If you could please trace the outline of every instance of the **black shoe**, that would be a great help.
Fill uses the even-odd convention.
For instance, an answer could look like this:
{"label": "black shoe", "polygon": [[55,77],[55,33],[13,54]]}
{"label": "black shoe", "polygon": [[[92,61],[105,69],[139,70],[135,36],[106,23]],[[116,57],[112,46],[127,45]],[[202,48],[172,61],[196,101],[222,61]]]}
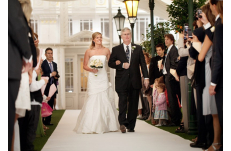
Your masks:
{"label": "black shoe", "polygon": [[202,150],[206,150],[211,146],[208,145],[204,145],[206,146],[202,147]]}
{"label": "black shoe", "polygon": [[127,129],[127,132],[135,132],[134,129]]}
{"label": "black shoe", "polygon": [[55,125],[51,123],[50,123],[46,123],[43,125]]}
{"label": "black shoe", "polygon": [[190,146],[196,148],[205,148],[207,146],[205,145],[207,144],[203,143],[197,141],[193,143],[190,143]]}
{"label": "black shoe", "polygon": [[120,128],[120,129],[122,133],[126,133],[126,129],[125,125],[121,125]]}

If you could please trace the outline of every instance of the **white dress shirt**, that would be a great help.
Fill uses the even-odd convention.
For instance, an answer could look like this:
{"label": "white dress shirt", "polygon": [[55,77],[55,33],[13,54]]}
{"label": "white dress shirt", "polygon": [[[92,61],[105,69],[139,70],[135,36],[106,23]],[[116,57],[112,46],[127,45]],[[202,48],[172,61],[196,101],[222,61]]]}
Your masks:
{"label": "white dress shirt", "polygon": [[[123,42],[123,45],[125,53],[126,53],[127,47],[128,46],[129,46],[129,64],[131,60],[131,54],[132,48],[131,43],[128,45],[125,45]],[[148,78],[143,78],[146,79],[150,79]],[[123,64],[122,67],[123,69]]]}
{"label": "white dress shirt", "polygon": [[129,63],[130,63],[131,57],[131,50],[132,46],[131,48],[131,42],[129,45],[126,45],[123,43],[125,53],[126,53],[127,47],[128,46],[129,46],[129,57],[130,55],[129,59]]}
{"label": "white dress shirt", "polygon": [[[33,70],[32,79],[32,81],[30,85],[30,92],[38,91],[40,88],[41,90],[41,88],[45,83],[45,82],[42,78],[40,81],[36,81],[37,73],[36,74],[35,70]],[[35,98],[31,103],[31,105],[38,105],[42,106],[42,104],[36,101],[35,102]]]}
{"label": "white dress shirt", "polygon": [[165,59],[163,70],[163,73],[164,75],[167,74],[166,67],[165,66],[168,54],[171,49],[173,45],[173,44],[169,46],[167,52]]}

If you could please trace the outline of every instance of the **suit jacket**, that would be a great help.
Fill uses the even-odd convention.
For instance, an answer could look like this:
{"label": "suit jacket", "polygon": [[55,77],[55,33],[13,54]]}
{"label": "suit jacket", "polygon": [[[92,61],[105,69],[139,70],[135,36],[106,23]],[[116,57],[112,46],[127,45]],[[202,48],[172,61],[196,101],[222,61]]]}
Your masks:
{"label": "suit jacket", "polygon": [[187,56],[185,57],[181,57],[179,62],[178,65],[177,70],[176,70],[178,75],[181,76],[186,76],[187,74],[187,63],[188,57]]}
{"label": "suit jacket", "polygon": [[151,60],[149,70],[149,75],[150,85],[153,85],[155,81],[155,79],[160,77],[164,74],[163,73],[162,71],[164,70],[159,70],[158,65],[158,61],[162,59],[163,59],[164,62],[164,57],[156,56],[157,57],[153,57]]}
{"label": "suit jacket", "polygon": [[211,41],[213,41],[213,37],[214,33],[212,32],[211,31],[212,26],[210,27],[209,28],[205,30],[205,34],[208,36]]}
{"label": "suit jacket", "polygon": [[20,80],[21,78],[22,64],[22,57],[24,57],[27,59],[29,59],[31,55],[31,50],[29,42],[28,35],[29,29],[23,13],[21,7],[21,6],[18,0],[11,0],[9,1],[8,2],[8,79]]}
{"label": "suit jacket", "polygon": [[[124,50],[123,44],[122,44],[112,48],[112,51],[108,64],[109,67],[116,69],[115,83],[115,87],[117,92],[123,92],[126,90],[127,90],[129,78],[131,81],[132,85],[134,89],[141,89],[142,85],[141,80],[140,67],[141,65],[142,73],[144,78],[148,78],[148,73],[146,64],[141,46],[135,44],[131,44],[132,46],[136,46],[137,47],[133,50],[131,50],[131,56],[130,65],[129,69],[126,69],[122,68],[123,63],[124,63],[128,62],[126,56],[126,54]],[[116,60],[120,60],[121,64],[117,65],[115,64]]]}
{"label": "suit jacket", "polygon": [[221,18],[217,18],[219,19],[215,22],[215,28],[213,40],[213,50],[211,66],[211,82],[217,84],[217,87],[223,87],[223,24],[221,22]]}
{"label": "suit jacket", "polygon": [[163,63],[165,63],[165,67],[167,72],[167,76],[169,80],[171,80],[175,79],[170,72],[170,68],[173,69],[175,69],[176,70],[178,65],[177,58],[179,56],[177,48],[176,49],[175,45],[173,45],[168,54],[166,60],[166,64],[163,60]]}
{"label": "suit jacket", "polygon": [[[44,60],[42,64],[41,65],[41,69],[42,67],[43,75],[41,76],[45,77],[49,77],[49,80],[45,89],[44,94],[47,95],[48,95],[50,86],[51,84],[50,84],[52,77],[50,77],[51,72],[50,67],[47,60]],[[56,71],[58,74],[57,68],[57,64],[54,62],[52,62],[53,66],[53,71]],[[54,76],[53,78],[52,85],[54,83],[57,88],[56,84],[55,79],[54,81]]]}
{"label": "suit jacket", "polygon": [[205,58],[201,63],[198,59],[198,56],[199,54],[197,50],[191,45],[190,50],[189,48],[189,53],[192,58],[196,60],[195,66],[194,73],[191,79],[192,79],[193,83],[192,81],[192,84],[194,88],[196,87],[200,87],[199,86],[203,89],[205,86]]}

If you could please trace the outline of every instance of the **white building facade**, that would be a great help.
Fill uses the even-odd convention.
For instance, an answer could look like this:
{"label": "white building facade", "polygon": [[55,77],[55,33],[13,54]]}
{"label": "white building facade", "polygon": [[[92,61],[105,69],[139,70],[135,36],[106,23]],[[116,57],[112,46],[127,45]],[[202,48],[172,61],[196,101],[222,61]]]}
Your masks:
{"label": "white building facade", "polygon": [[[126,9],[124,3],[118,0],[78,0],[72,1],[58,0],[56,1],[52,0],[48,1],[42,0],[31,0],[33,10],[31,18],[31,25],[34,30],[34,32],[38,34],[40,43],[39,44],[39,48],[43,50],[43,54],[42,58],[45,59],[45,49],[50,46],[53,50],[54,63],[55,61],[58,65],[58,69],[60,76],[59,80],[57,100],[56,99],[57,108],[62,109],[81,109],[84,103],[87,87],[87,74],[83,69],[83,63],[84,53],[90,47],[92,33],[97,32],[101,32],[103,36],[103,45],[111,50],[111,48],[119,44],[119,39],[113,17],[117,14],[119,6],[122,14],[127,17]],[[148,5],[148,0],[141,0],[139,6],[137,18],[134,29],[134,40],[136,44],[140,44],[142,40],[142,34],[146,35],[146,30],[150,21],[150,13]],[[167,20],[166,16],[166,3],[160,0],[156,1],[154,14],[160,14],[160,16],[154,16],[154,23]],[[112,69],[108,69],[108,76],[113,88],[114,88],[114,81],[115,71]],[[127,19],[125,21],[125,27],[131,27]],[[118,98],[115,92],[115,98],[116,106],[118,106]],[[60,1],[66,1],[64,2],[58,2]]]}

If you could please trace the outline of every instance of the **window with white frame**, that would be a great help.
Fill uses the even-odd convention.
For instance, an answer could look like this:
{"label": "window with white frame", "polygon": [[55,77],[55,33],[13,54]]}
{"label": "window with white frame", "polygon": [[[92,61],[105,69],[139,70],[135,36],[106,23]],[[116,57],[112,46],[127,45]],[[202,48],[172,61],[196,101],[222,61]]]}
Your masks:
{"label": "window with white frame", "polygon": [[31,25],[32,30],[33,28],[34,33],[37,33],[38,35],[38,20],[31,19],[30,21]]}
{"label": "window with white frame", "polygon": [[68,26],[69,36],[73,35],[73,23],[72,19],[68,19]]}
{"label": "window with white frame", "polygon": [[65,58],[65,92],[69,92],[70,93],[74,92],[73,81],[73,58]]}
{"label": "window with white frame", "polygon": [[166,22],[167,21],[162,18],[158,17],[156,17],[156,21],[155,24],[162,22]]}
{"label": "window with white frame", "polygon": [[92,20],[80,20],[80,31],[88,30],[89,31],[93,31],[93,24]]}
{"label": "window with white frame", "polygon": [[149,22],[149,18],[137,18],[135,25],[135,30],[136,28],[135,33],[134,37],[135,36],[136,37],[135,40],[138,41],[142,41],[143,37],[142,33],[143,34],[146,35],[146,31],[148,28]]}
{"label": "window with white frame", "polygon": [[107,18],[101,18],[101,32],[103,36],[108,37],[109,37],[109,19]]}

